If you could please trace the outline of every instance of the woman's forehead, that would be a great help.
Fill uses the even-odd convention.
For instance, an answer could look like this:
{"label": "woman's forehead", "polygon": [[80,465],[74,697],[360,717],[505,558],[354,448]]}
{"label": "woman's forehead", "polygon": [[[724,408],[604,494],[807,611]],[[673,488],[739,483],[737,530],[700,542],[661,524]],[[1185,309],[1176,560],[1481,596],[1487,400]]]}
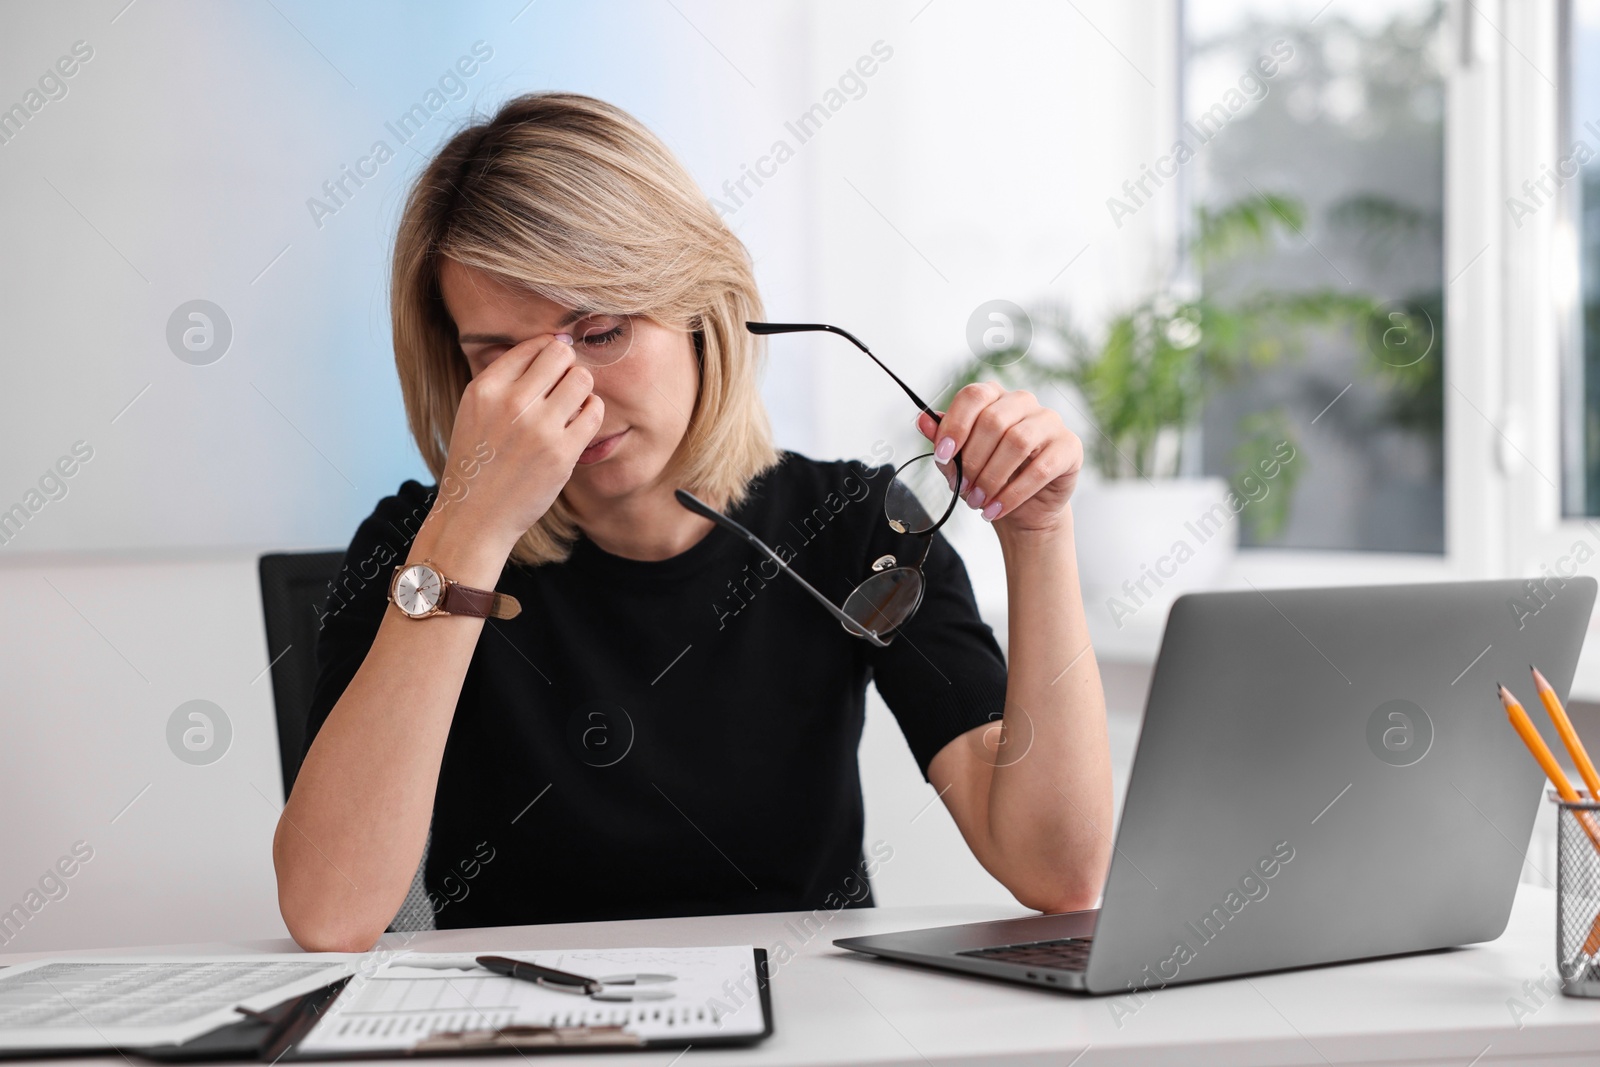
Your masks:
{"label": "woman's forehead", "polygon": [[528,335],[555,331],[570,325],[585,314],[586,310],[568,307],[535,293],[513,287],[485,271],[447,259],[440,268],[440,290],[446,306],[464,342],[468,335]]}

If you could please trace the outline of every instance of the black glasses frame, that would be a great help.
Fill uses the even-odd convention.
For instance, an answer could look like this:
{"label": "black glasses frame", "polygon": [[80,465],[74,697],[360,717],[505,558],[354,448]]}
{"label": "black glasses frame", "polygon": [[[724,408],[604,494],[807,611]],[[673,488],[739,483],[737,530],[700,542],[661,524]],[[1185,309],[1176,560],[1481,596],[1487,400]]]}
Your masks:
{"label": "black glasses frame", "polygon": [[[910,621],[920,606],[926,586],[926,578],[923,567],[930,553],[934,534],[951,518],[959,498],[954,490],[944,513],[927,529],[908,534],[922,539],[922,549],[914,563],[901,564],[891,555],[881,556],[871,564],[873,574],[856,586],[851,597],[875,579],[893,570],[904,569],[915,572],[918,584],[915,602],[900,621],[881,633],[856,620],[792,569],[773,549],[741,524],[711,507],[684,489],[677,489],[674,495],[681,505],[737,534],[774,562],[843,625],[846,631],[879,647],[888,647],[898,629]],[[844,337],[869,357],[900,387],[919,409],[937,423],[941,417],[856,337],[842,328],[825,324],[798,324],[749,321],[745,326],[752,334],[761,335],[806,332],[828,332]],[[955,469],[955,487],[963,478],[961,459],[958,453],[952,457]],[[897,468],[894,477],[911,464],[933,455],[925,452]]]}
{"label": "black glasses frame", "polygon": [[[937,425],[942,416],[920,398],[916,392],[875,355],[861,340],[842,328],[826,324],[808,324],[747,321],[745,325],[750,334],[771,335],[806,332],[827,332],[843,337],[865,354],[891,378],[915,405]],[[925,533],[930,536],[949,520],[959,500],[955,493],[945,511]],[[960,455],[958,451],[952,458],[955,465],[957,487],[964,477]],[[915,462],[924,457],[918,456],[909,462]]]}

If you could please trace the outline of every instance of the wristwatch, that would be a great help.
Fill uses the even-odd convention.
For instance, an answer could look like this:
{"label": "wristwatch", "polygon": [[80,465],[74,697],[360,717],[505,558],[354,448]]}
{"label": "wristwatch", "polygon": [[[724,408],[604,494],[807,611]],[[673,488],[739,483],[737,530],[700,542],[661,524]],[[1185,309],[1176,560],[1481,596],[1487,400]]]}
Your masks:
{"label": "wristwatch", "polygon": [[427,559],[420,562],[394,567],[388,597],[408,618],[420,619],[442,614],[487,618],[508,619],[520,614],[520,603],[510,595],[465,586],[445,576]]}

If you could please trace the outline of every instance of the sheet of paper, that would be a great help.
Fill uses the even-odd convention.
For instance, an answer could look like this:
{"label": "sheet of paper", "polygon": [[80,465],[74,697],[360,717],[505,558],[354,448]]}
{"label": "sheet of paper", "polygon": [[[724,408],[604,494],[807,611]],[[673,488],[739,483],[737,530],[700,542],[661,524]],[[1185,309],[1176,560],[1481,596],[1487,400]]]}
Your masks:
{"label": "sheet of paper", "polygon": [[40,960],[0,970],[0,1049],[29,1049],[158,1045],[185,1041],[217,1027],[241,1020],[235,1006],[259,1010],[328,984],[353,971],[352,957],[335,954],[287,954],[216,957],[152,956],[82,957]]}
{"label": "sheet of paper", "polygon": [[298,1052],[323,1053],[407,1049],[431,1034],[501,1029],[515,1025],[549,1026],[622,1025],[647,1040],[673,1037],[690,1040],[716,1035],[755,1035],[765,1030],[750,945],[692,948],[644,948],[493,953],[597,979],[635,973],[668,974],[674,980],[647,987],[672,992],[670,999],[606,1003],[493,974],[476,966],[473,954],[404,953],[369,975],[358,974],[312,1031],[298,1043]]}

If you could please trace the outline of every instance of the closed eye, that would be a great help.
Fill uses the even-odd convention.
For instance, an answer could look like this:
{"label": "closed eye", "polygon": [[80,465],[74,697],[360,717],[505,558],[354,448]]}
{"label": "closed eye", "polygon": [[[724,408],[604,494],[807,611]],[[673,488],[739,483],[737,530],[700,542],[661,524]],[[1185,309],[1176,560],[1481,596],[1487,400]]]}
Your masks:
{"label": "closed eye", "polygon": [[575,344],[594,349],[604,348],[621,340],[628,324],[628,318],[621,316],[594,316],[572,331]]}
{"label": "closed eye", "polygon": [[620,338],[623,332],[623,328],[620,324],[604,332],[585,335],[580,339],[580,343],[589,346],[603,346],[611,344]]}

